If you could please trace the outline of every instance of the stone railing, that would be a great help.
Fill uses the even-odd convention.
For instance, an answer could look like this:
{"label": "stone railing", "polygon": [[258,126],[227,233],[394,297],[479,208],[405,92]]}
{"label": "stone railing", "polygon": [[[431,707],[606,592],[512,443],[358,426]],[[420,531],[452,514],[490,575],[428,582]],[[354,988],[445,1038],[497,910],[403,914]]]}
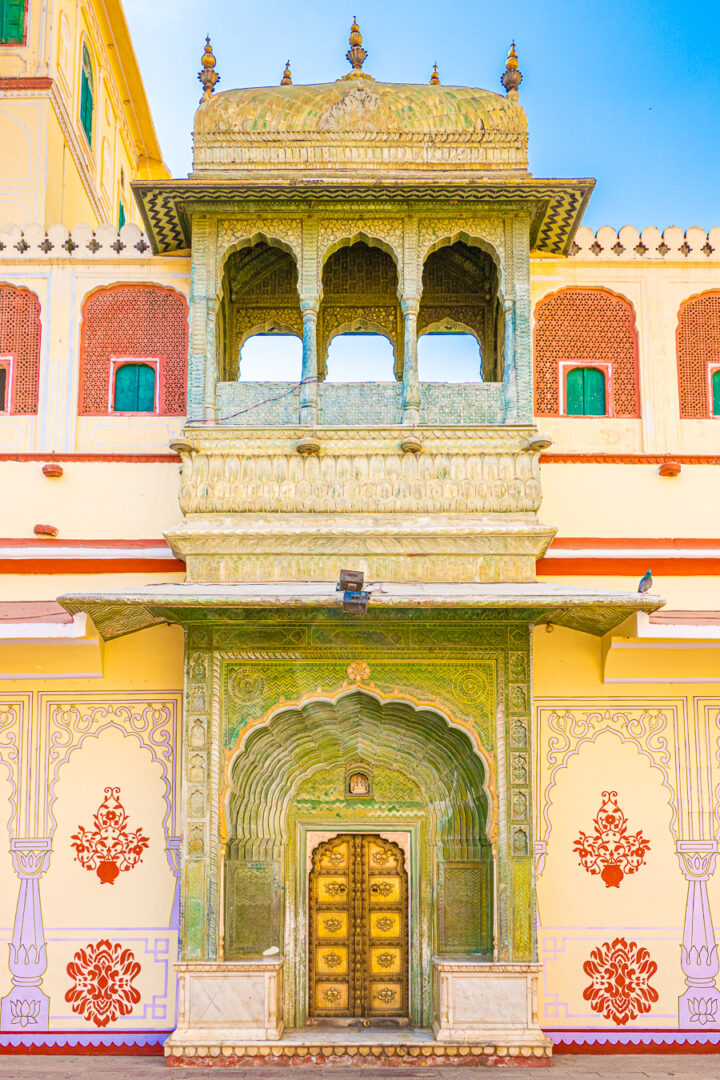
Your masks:
{"label": "stone railing", "polygon": [[15,225],[0,225],[0,260],[33,259],[39,258],[48,259],[68,258],[129,259],[148,258],[152,256],[151,246],[144,232],[135,224],[127,223],[119,230],[113,224],[100,224],[94,229],[88,225],[79,224],[71,230],[59,223],[46,229],[35,223],[22,229]]}
{"label": "stone railing", "polygon": [[235,430],[186,429],[186,438],[172,445],[183,457],[180,505],[185,514],[309,513],[360,514],[535,514],[541,502],[539,448],[527,447],[534,433],[530,428],[409,429],[401,426],[345,432],[335,429]]}
{"label": "stone railing", "polygon": [[701,227],[691,227],[685,232],[677,226],[666,227],[662,232],[654,227],[647,227],[640,232],[632,226],[625,226],[618,231],[606,225],[595,231],[582,225],[577,231],[569,256],[582,259],[664,261],[691,261],[695,262],[720,261],[720,227],[716,227],[707,232]]}

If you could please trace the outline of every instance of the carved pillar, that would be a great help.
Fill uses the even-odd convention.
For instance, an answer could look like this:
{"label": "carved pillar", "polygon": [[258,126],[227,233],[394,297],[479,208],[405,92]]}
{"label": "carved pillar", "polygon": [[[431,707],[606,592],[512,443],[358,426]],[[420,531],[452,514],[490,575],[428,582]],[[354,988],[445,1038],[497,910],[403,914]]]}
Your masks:
{"label": "carved pillar", "polygon": [[317,297],[300,301],[300,306],[303,318],[303,344],[302,383],[300,393],[300,424],[310,426],[316,424],[318,420],[318,353],[317,330],[319,303]]}
{"label": "carved pillar", "polygon": [[503,303],[504,325],[503,372],[503,393],[505,408],[505,421],[510,422],[517,419],[517,384],[515,362],[515,306],[512,300],[506,299]]}
{"label": "carved pillar", "polygon": [[11,840],[10,845],[14,868],[20,880],[20,886],[12,939],[9,945],[9,965],[12,978],[12,987],[9,994],[3,999],[0,1009],[0,1026],[2,1030],[19,1031],[30,1029],[40,1031],[48,1030],[49,998],[41,989],[42,978],[47,966],[46,949],[40,902],[39,880],[48,868],[51,851],[51,839],[43,838]]}
{"label": "carved pillar", "polygon": [[418,373],[417,346],[417,325],[419,309],[419,297],[403,297],[401,304],[404,320],[404,353],[403,376],[403,423],[415,425],[420,422],[420,391]]}
{"label": "carved pillar", "polygon": [[720,1024],[720,993],[714,984],[719,968],[717,949],[708,898],[707,883],[715,868],[718,844],[710,839],[690,841],[677,841],[677,851],[683,873],[688,881],[688,891],[681,956],[681,965],[688,988],[679,998],[679,1027],[684,1028],[718,1028]]}

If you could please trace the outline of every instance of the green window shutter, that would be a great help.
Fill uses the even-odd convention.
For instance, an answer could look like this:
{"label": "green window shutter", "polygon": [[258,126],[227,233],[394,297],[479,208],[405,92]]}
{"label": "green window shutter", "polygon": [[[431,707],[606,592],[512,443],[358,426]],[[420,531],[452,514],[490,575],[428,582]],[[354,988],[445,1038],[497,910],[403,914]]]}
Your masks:
{"label": "green window shutter", "polygon": [[126,218],[125,209],[122,201],[119,202],[118,221],[118,229],[122,228],[126,222]]}
{"label": "green window shutter", "polygon": [[138,398],[137,411],[144,412],[153,412],[155,405],[155,382],[156,376],[155,369],[147,364],[138,365]]}
{"label": "green window shutter", "polygon": [[567,372],[566,381],[566,414],[570,416],[584,415],[585,411],[584,406],[584,369],[580,368],[576,368]]}
{"label": "green window shutter", "polygon": [[94,101],[94,82],[91,61],[87,46],[83,46],[82,59],[80,113],[80,120],[89,144],[92,145],[92,136]]}
{"label": "green window shutter", "polygon": [[155,369],[149,365],[128,363],[116,368],[113,404],[113,411],[118,412],[154,412],[155,402]]}
{"label": "green window shutter", "polygon": [[0,44],[23,44],[25,31],[25,0],[0,0]]}
{"label": "green window shutter", "polygon": [[600,370],[595,368],[587,368],[584,372],[585,379],[584,392],[585,415],[606,416],[605,374]]}
{"label": "green window shutter", "polygon": [[577,368],[569,370],[566,377],[566,414],[570,416],[606,416],[606,398],[605,375],[601,370],[594,368]]}
{"label": "green window shutter", "polygon": [[720,370],[716,370],[712,376],[712,415],[720,418]]}
{"label": "green window shutter", "polygon": [[0,412],[4,412],[7,410],[8,394],[8,383],[7,378],[8,372],[6,367],[0,365]]}

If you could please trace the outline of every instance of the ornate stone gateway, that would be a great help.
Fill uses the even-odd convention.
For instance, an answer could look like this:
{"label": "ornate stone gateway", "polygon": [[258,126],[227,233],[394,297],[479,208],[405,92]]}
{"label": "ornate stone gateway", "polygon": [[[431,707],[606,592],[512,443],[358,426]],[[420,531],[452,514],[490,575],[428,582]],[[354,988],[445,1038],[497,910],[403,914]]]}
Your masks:
{"label": "ornate stone gateway", "polygon": [[404,853],[398,844],[385,840],[377,834],[343,834],[320,844],[313,852],[310,876],[309,1013],[313,1019],[346,1018],[408,1017],[408,880]]}

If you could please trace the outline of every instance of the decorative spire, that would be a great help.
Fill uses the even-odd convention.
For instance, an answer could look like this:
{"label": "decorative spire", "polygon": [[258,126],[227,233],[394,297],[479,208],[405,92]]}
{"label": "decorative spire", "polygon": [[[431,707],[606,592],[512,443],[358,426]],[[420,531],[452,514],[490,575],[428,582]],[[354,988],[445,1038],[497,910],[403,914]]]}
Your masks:
{"label": "decorative spire", "polygon": [[292,76],[290,67],[290,63],[289,59],[286,63],[280,85],[285,86],[292,85]]}
{"label": "decorative spire", "polygon": [[219,74],[215,70],[216,59],[212,51],[209,35],[207,36],[203,54],[201,59],[202,71],[198,74],[198,78],[203,86],[203,94],[200,100],[201,104],[209,99],[213,93],[216,84],[220,78]]}
{"label": "decorative spire", "polygon": [[439,75],[437,67],[437,63],[434,63],[432,72],[430,80],[430,85],[441,85],[441,81]]}
{"label": "decorative spire", "polygon": [[506,68],[501,80],[502,84],[505,88],[508,96],[517,99],[517,95],[518,88],[522,80],[522,75],[519,69],[519,64],[514,41],[512,41],[506,62]]}
{"label": "decorative spire", "polygon": [[350,48],[346,56],[352,67],[352,70],[342,78],[347,79],[357,77],[372,78],[362,71],[362,66],[368,54],[366,50],[362,47],[362,36],[355,16],[354,18],[349,37]]}

